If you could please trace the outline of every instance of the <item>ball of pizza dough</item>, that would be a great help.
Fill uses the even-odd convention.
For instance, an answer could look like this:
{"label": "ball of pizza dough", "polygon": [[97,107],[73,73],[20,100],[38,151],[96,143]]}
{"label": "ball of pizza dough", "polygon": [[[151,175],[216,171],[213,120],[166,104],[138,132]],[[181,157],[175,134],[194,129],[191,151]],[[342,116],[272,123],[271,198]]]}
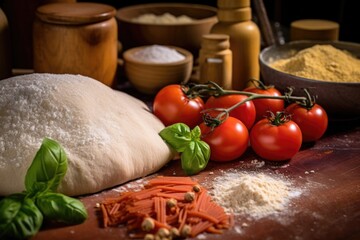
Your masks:
{"label": "ball of pizza dough", "polygon": [[10,78],[0,81],[0,195],[7,195],[25,190],[24,180],[26,172],[42,142],[45,137],[53,139],[62,145],[68,157],[68,170],[58,190],[63,193],[71,196],[94,193],[152,173],[157,171],[173,158],[173,153],[158,134],[165,126],[155,117],[143,102],[125,93],[111,89],[100,82],[90,78],[79,75],[37,74],[30,74]]}

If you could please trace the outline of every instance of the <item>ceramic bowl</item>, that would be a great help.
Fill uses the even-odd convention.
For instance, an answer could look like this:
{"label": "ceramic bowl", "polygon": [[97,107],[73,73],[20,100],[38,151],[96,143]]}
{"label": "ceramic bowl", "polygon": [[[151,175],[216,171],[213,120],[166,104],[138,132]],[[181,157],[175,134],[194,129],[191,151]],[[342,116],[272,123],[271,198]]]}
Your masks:
{"label": "ceramic bowl", "polygon": [[193,63],[193,58],[192,54],[188,51],[184,49],[178,47],[172,46],[165,46],[177,51],[179,53],[186,57],[182,60],[174,62],[167,62],[161,63],[145,62],[141,60],[134,58],[134,53],[143,49],[150,46],[139,46],[141,47],[132,48],[127,50],[123,53],[124,67],[125,74],[129,81],[139,92],[151,95],[155,94],[162,88],[167,85],[172,84],[177,84],[187,82],[191,76]]}
{"label": "ceramic bowl", "polygon": [[[217,9],[213,7],[204,5],[196,4],[166,3],[156,3],[152,4],[143,4],[126,7],[118,9],[116,16],[118,23],[118,32],[119,38],[125,50],[131,48],[139,46],[156,44],[163,45],[170,45],[180,47],[190,51],[193,55],[197,55],[201,45],[202,35],[209,33],[211,28],[217,21]],[[195,20],[193,22],[187,23],[156,24],[152,23],[138,23],[133,21],[133,19],[149,12],[158,16],[167,13],[177,16],[185,15]]]}
{"label": "ceramic bowl", "polygon": [[282,92],[286,91],[287,87],[292,86],[296,88],[294,94],[299,95],[303,95],[302,88],[307,88],[317,96],[316,102],[325,108],[330,118],[334,120],[353,119],[360,119],[360,78],[358,83],[350,82],[340,82],[323,81],[299,77],[276,70],[269,65],[275,60],[288,58],[292,56],[297,52],[303,49],[311,47],[317,44],[330,44],[336,48],[349,51],[358,58],[360,58],[360,44],[347,42],[335,41],[294,41],[283,45],[267,47],[260,52],[260,66],[262,78],[265,84],[275,86]]}

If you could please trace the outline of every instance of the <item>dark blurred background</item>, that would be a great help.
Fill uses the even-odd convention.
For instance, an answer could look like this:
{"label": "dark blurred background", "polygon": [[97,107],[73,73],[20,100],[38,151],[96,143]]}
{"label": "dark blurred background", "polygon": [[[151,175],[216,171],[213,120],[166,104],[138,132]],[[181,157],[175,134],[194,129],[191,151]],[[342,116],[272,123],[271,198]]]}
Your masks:
{"label": "dark blurred background", "polygon": [[[284,32],[286,38],[292,21],[302,19],[324,19],[334,21],[340,24],[340,33],[339,40],[343,41],[360,42],[360,13],[359,9],[360,4],[360,0],[279,0],[263,0],[269,19],[273,23],[279,23]],[[192,3],[209,5],[216,7],[217,0],[197,1],[155,1],[133,0],[104,0],[103,2],[118,8],[137,4],[161,2],[175,2]],[[254,19],[256,22],[256,13],[254,13]],[[89,0],[95,2],[100,2],[95,0]]]}
{"label": "dark blurred background", "polygon": [[[278,39],[281,37],[283,41],[289,41],[289,35],[290,23],[295,20],[304,19],[322,19],[334,21],[340,24],[340,29],[339,40],[360,43],[359,23],[360,24],[359,0],[263,0],[264,5],[269,19]],[[36,7],[49,2],[64,1],[73,2],[77,0],[0,0],[0,7],[5,13],[8,19],[8,23],[11,37],[10,41],[12,46],[11,49],[12,62],[14,68],[32,68],[32,24]],[[133,0],[78,0],[78,2],[96,2],[103,3],[114,6],[116,9],[131,5],[147,3],[166,2],[192,3],[208,5],[217,7],[217,0],[189,1],[163,1],[159,0],[155,1]],[[253,16],[255,22],[257,22],[257,15],[255,10]]]}

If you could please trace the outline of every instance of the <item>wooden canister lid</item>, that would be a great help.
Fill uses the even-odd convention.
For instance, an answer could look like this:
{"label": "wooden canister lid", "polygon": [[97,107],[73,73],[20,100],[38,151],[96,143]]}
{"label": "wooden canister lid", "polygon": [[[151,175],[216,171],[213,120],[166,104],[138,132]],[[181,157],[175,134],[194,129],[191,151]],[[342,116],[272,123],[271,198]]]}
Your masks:
{"label": "wooden canister lid", "polygon": [[297,40],[338,40],[339,32],[339,24],[335,22],[327,20],[315,19],[301,19],[303,20],[298,20],[291,23],[291,29],[290,36],[292,41]]}
{"label": "wooden canister lid", "polygon": [[201,47],[205,49],[212,50],[222,50],[229,49],[230,45],[230,43],[229,39],[230,39],[229,35],[223,34],[216,34],[210,33],[212,34],[204,34],[202,37]]}
{"label": "wooden canister lid", "polygon": [[226,9],[241,8],[246,7],[250,7],[250,0],[218,0],[217,2],[217,6],[220,8]]}
{"label": "wooden canister lid", "polygon": [[232,22],[243,21],[247,21],[251,20],[252,16],[251,9],[250,7],[243,7],[245,8],[229,9],[218,9],[217,15],[219,20],[225,22]]}
{"label": "wooden canister lid", "polygon": [[80,2],[78,3],[54,3],[43,5],[37,8],[36,12],[36,16],[41,20],[45,22],[64,25],[74,25],[87,24],[99,22],[107,20],[115,16],[117,10],[111,6],[105,4],[95,3],[90,3]]}

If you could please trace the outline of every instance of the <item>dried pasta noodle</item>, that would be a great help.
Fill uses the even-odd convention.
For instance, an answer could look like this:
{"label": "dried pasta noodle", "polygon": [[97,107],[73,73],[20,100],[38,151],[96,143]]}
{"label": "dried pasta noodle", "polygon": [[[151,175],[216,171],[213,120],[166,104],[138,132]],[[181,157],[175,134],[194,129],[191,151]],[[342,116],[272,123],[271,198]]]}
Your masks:
{"label": "dried pasta noodle", "polygon": [[[139,191],[122,192],[119,197],[105,199],[101,204],[101,209],[105,227],[114,226],[121,224],[126,225],[131,237],[143,237],[148,233],[156,234],[161,229],[173,230],[174,229],[181,233],[186,228],[190,229],[189,233],[184,237],[194,237],[203,232],[218,233],[222,233],[222,230],[230,228],[233,224],[231,215],[225,213],[224,209],[216,203],[212,201],[205,188],[199,187],[198,183],[187,177],[172,177],[160,176],[149,181],[145,188]],[[143,223],[146,219],[153,223],[153,226],[146,226],[146,230],[149,227],[148,231],[144,231]]]}

